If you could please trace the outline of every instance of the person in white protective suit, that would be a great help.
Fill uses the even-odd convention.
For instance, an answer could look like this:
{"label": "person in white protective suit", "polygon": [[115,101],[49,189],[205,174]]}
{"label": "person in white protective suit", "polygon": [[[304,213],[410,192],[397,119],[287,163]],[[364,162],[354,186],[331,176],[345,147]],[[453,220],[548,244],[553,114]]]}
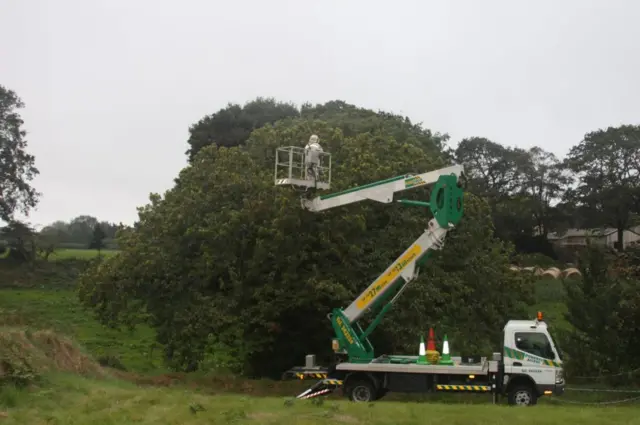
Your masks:
{"label": "person in white protective suit", "polygon": [[320,165],[320,154],[323,150],[318,141],[319,140],[318,136],[314,134],[310,137],[309,141],[305,147],[305,160],[306,172],[307,178],[311,178],[316,179],[318,176],[318,168]]}

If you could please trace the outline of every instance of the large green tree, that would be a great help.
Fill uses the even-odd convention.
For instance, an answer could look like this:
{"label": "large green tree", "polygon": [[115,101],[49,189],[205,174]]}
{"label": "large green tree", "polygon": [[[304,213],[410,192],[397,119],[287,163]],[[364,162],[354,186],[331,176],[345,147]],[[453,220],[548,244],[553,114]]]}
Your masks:
{"label": "large green tree", "polygon": [[539,234],[546,238],[549,232],[558,228],[557,222],[562,213],[553,207],[559,202],[572,181],[572,177],[555,155],[536,146],[528,150],[521,165],[523,174],[523,192],[528,199],[535,225]]}
{"label": "large green tree", "polygon": [[470,190],[479,195],[487,198],[493,202],[499,202],[515,195],[522,190],[524,183],[524,166],[528,160],[526,151],[518,148],[510,148],[482,137],[472,137],[461,140],[456,149],[455,154],[457,161],[463,164],[470,179]]}
{"label": "large green tree", "polygon": [[[101,321],[115,325],[147,322],[155,328],[170,366],[190,371],[207,362],[249,374],[277,376],[313,351],[322,357],[330,355],[331,327],[325,315],[334,307],[345,306],[388,266],[425,228],[429,217],[423,209],[364,202],[315,214],[301,210],[298,191],[273,185],[273,163],[276,146],[304,144],[312,132],[320,136],[322,147],[334,156],[334,191],[409,172],[424,172],[445,165],[441,157],[431,153],[439,143],[418,127],[382,114],[375,121],[376,114],[346,105],[334,104],[324,121],[315,116],[282,121],[253,131],[244,146],[229,148],[210,146],[202,149],[176,179],[176,185],[163,196],[153,194],[149,204],[139,209],[139,219],[134,228],[120,233],[121,254],[97,264],[82,278],[79,293],[84,303],[94,309]],[[510,247],[494,239],[488,208],[483,201],[469,194],[467,216],[425,273],[411,286],[415,297],[405,297],[388,317],[375,338],[380,350],[404,347],[415,350],[421,334],[437,322],[460,334],[459,347],[481,347],[488,350],[487,339],[498,335],[505,320],[523,313],[521,306],[531,294],[524,277],[507,270]],[[422,187],[403,197],[427,199],[428,190]],[[336,106],[345,106],[342,116]],[[354,128],[370,130],[355,133]],[[469,294],[480,291],[476,299]]]}
{"label": "large green tree", "polygon": [[495,225],[496,235],[504,240],[514,241],[522,235],[531,235],[534,224],[533,217],[530,211],[529,199],[524,195],[525,181],[524,169],[528,160],[527,154],[523,149],[510,148],[481,137],[474,137],[461,140],[455,152],[456,160],[464,165],[470,180],[469,191],[487,200],[492,210],[492,218]]}
{"label": "large green tree", "polygon": [[623,232],[634,223],[634,215],[640,213],[640,125],[623,125],[618,127],[611,127],[590,132],[585,135],[582,141],[571,149],[566,159],[567,166],[578,176],[578,186],[567,193],[567,199],[577,204],[583,213],[585,226],[594,227],[609,226],[617,229],[618,236],[617,244],[619,249],[623,249]]}
{"label": "large green tree", "polygon": [[15,211],[27,214],[38,202],[39,194],[29,183],[39,172],[35,165],[35,157],[27,152],[26,132],[23,128],[24,123],[17,109],[23,108],[24,104],[15,92],[0,85],[0,220],[9,222],[13,219]]}
{"label": "large green tree", "polygon": [[554,155],[538,147],[534,147],[528,150],[505,146],[481,137],[473,137],[461,140],[455,151],[455,159],[464,165],[470,179],[470,191],[486,199],[490,205],[497,236],[504,240],[513,241],[520,252],[540,252],[553,256],[553,250],[547,239],[547,234],[560,228],[569,220],[564,209],[556,207],[572,178]]}

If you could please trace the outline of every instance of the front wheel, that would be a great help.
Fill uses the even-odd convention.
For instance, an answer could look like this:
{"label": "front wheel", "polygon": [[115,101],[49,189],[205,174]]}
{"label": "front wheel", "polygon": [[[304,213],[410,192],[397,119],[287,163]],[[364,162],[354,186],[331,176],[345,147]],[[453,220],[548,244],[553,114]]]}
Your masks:
{"label": "front wheel", "polygon": [[518,385],[520,386],[515,386],[509,391],[508,398],[508,402],[510,405],[521,406],[534,406],[537,402],[537,395],[533,387],[526,385]]}
{"label": "front wheel", "polygon": [[347,395],[350,400],[356,402],[370,402],[375,400],[376,390],[372,382],[362,379],[363,380],[358,380],[348,384],[347,391]]}

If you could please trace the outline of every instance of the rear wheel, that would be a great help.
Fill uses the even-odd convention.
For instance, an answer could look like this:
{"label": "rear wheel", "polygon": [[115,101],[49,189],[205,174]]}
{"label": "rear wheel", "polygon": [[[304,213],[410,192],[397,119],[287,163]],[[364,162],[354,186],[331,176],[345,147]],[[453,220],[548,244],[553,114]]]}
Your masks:
{"label": "rear wheel", "polygon": [[371,381],[367,379],[357,379],[352,382],[348,382],[346,390],[348,398],[352,401],[357,402],[370,402],[376,399],[377,392],[375,387]]}
{"label": "rear wheel", "polygon": [[516,385],[509,391],[508,398],[508,402],[510,405],[521,406],[534,406],[537,402],[537,395],[533,387],[529,385]]}

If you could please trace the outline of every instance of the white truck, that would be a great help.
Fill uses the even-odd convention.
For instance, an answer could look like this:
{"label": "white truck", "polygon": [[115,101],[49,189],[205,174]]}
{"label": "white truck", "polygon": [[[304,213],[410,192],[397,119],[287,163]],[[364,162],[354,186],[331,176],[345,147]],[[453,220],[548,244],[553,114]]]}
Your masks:
{"label": "white truck", "polygon": [[[306,366],[293,368],[283,374],[285,378],[312,379],[319,380],[310,388],[297,396],[302,399],[327,394],[341,387],[350,401],[369,402],[382,398],[388,391],[405,392],[458,391],[491,394],[494,404],[505,394],[511,405],[535,405],[539,397],[552,394],[563,395],[565,385],[561,355],[540,312],[534,320],[509,320],[503,328],[503,347],[488,359],[479,356],[456,358],[451,362],[430,364],[420,360],[419,356],[382,355],[375,357],[373,347],[368,337],[409,283],[415,279],[433,251],[442,249],[447,232],[459,222],[463,211],[463,192],[460,180],[463,176],[463,166],[457,165],[417,175],[404,175],[349,189],[333,194],[310,197],[318,190],[325,190],[330,187],[331,165],[330,154],[316,147],[313,164],[304,164],[309,152],[298,147],[290,146],[277,150],[275,184],[303,187],[306,195],[302,197],[302,208],[316,212],[365,200],[387,203],[393,202],[394,193],[417,187],[433,184],[429,202],[397,200],[405,204],[429,207],[433,215],[424,233],[403,253],[345,309],[335,308],[328,316],[336,335],[331,344],[337,360],[330,366],[322,367],[315,365],[315,356],[308,354]],[[363,330],[357,321],[370,311],[377,313],[367,328]],[[312,136],[313,143],[319,145],[317,137]]]}

